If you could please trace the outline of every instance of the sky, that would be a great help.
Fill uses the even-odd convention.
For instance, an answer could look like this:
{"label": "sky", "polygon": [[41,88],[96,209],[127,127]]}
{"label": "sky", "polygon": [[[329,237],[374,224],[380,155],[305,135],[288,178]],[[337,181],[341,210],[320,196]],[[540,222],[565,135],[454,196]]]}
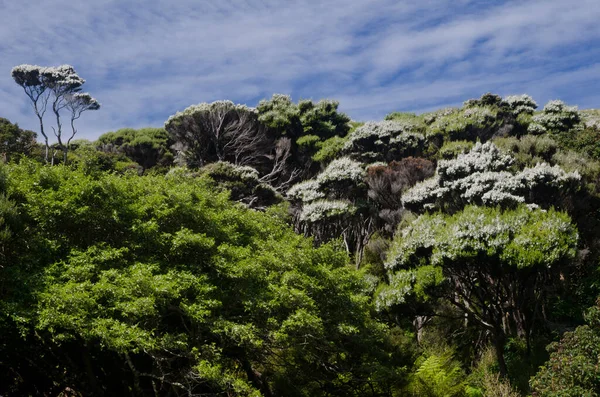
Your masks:
{"label": "sky", "polygon": [[78,123],[78,138],[94,139],[104,133],[126,127],[162,126],[169,116],[193,104],[224,99],[253,106],[277,92],[291,95],[294,100],[331,98],[340,101],[340,109],[357,121],[379,120],[392,111],[422,112],[448,106],[458,106],[465,100],[489,92],[505,95],[528,93],[541,105],[555,98],[583,108],[600,108],[600,4],[598,0],[530,0],[506,1],[432,0],[230,0],[0,0],[0,116],[36,132],[39,128],[27,97],[9,76],[13,66],[26,63],[47,66],[71,64],[86,81],[84,88],[103,105],[98,111],[84,113]]}

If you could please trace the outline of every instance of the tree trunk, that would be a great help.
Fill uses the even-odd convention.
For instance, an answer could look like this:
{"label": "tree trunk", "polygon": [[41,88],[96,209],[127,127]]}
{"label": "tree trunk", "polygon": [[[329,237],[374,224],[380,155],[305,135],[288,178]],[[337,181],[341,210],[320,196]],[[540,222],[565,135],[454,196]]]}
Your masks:
{"label": "tree trunk", "polygon": [[41,133],[44,138],[45,142],[45,155],[44,159],[46,164],[48,163],[49,149],[48,139],[44,131],[43,122],[43,118],[38,115],[40,114],[37,114],[37,110],[36,108],[36,113],[38,117],[40,125],[40,129]]}
{"label": "tree trunk", "polygon": [[497,359],[499,367],[500,375],[505,379],[508,375],[508,371],[506,363],[504,356],[504,349],[506,341],[505,336],[497,331],[494,336],[494,345]]}
{"label": "tree trunk", "polygon": [[82,359],[84,364],[85,370],[90,387],[95,396],[100,396],[104,394],[102,390],[99,386],[98,382],[93,370],[92,362],[90,354],[88,348],[84,347],[81,351]]}
{"label": "tree trunk", "polygon": [[261,374],[253,369],[249,361],[245,358],[240,360],[243,368],[253,386],[257,389],[266,397],[272,397],[273,395],[271,391],[267,381],[263,378]]}

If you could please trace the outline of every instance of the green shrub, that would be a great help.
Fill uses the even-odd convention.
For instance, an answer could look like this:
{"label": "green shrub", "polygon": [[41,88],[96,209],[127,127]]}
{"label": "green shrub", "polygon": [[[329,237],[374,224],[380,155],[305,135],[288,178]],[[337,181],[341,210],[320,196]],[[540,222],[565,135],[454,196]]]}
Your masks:
{"label": "green shrub", "polygon": [[468,141],[462,140],[460,141],[450,141],[445,143],[440,149],[438,153],[439,158],[444,159],[451,159],[455,158],[460,154],[466,153],[470,151],[474,145],[474,143]]}

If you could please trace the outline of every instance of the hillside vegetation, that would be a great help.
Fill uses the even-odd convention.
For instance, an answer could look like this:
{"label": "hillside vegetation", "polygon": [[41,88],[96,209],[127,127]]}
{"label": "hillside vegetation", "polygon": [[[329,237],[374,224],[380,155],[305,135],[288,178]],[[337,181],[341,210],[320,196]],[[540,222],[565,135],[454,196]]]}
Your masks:
{"label": "hillside vegetation", "polygon": [[[541,107],[528,95],[502,97],[489,93],[456,107],[423,114],[393,112],[380,121],[354,122],[331,100],[294,102],[286,95],[274,95],[252,108],[227,101],[196,104],[171,116],[161,128],[124,129],[104,134],[94,141],[67,139],[52,145],[2,118],[0,124],[0,395],[11,396],[459,396],[600,396],[600,292],[600,111],[580,110],[555,99]],[[89,99],[86,110],[98,110],[99,103]]]}

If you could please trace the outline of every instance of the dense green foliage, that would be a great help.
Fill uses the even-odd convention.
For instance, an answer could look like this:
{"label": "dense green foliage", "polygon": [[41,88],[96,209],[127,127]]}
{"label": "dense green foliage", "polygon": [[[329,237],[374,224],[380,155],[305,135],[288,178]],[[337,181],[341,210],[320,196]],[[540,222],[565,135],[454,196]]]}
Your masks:
{"label": "dense green foliage", "polygon": [[348,116],[338,111],[339,102],[330,100],[322,100],[316,103],[311,100],[300,100],[296,105],[288,95],[274,94],[271,99],[261,101],[257,107],[260,121],[276,134],[290,139],[292,146],[292,156],[290,160],[292,167],[298,169],[303,175],[312,176],[318,169],[318,163],[332,161],[341,149],[344,142],[343,139],[352,127]]}
{"label": "dense green foliage", "polygon": [[589,310],[586,317],[588,324],[577,327],[574,331],[565,333],[559,342],[553,343],[548,347],[551,353],[549,361],[541,368],[539,372],[531,381],[534,396],[545,397],[564,397],[587,396],[592,397],[600,395],[600,305],[598,304]]}
{"label": "dense green foliage", "polygon": [[503,355],[506,338],[513,335],[525,338],[528,344],[535,325],[535,318],[540,318],[547,296],[559,282],[563,266],[570,264],[574,257],[577,243],[577,231],[566,215],[550,211],[531,210],[524,206],[512,211],[502,211],[496,208],[470,207],[452,216],[437,214],[420,216],[408,227],[399,232],[389,252],[386,267],[389,273],[389,285],[383,286],[378,293],[379,307],[391,307],[414,300],[427,302],[433,299],[444,299],[465,315],[465,319],[490,332],[497,350],[500,368],[504,374],[507,370]]}
{"label": "dense green foliage", "polygon": [[101,151],[108,153],[121,153],[136,162],[145,170],[156,166],[163,167],[167,167],[171,165],[173,161],[173,154],[171,148],[173,143],[164,129],[160,128],[144,128],[136,130],[129,128],[125,128],[117,131],[104,134],[97,139],[96,144]]}
{"label": "dense green foliage", "polygon": [[422,114],[392,112],[383,121],[357,122],[340,112],[336,100],[293,100],[278,94],[252,108],[227,101],[196,104],[170,117],[163,128],[122,129],[102,135],[96,142],[82,140],[45,147],[69,156],[50,165],[32,133],[0,118],[0,307],[0,395],[268,396],[598,396],[598,314],[600,243],[600,112],[583,110],[552,100],[540,110],[532,97],[486,94],[459,107]]}
{"label": "dense green foliage", "polygon": [[20,129],[17,124],[13,124],[8,120],[0,117],[0,161],[4,162],[9,161],[15,157],[24,156],[22,155],[28,156],[32,154],[35,148],[36,144],[35,140],[36,136],[34,132]]}
{"label": "dense green foliage", "polygon": [[[361,275],[346,267],[346,256],[328,245],[314,250],[308,240],[296,235],[277,219],[230,204],[225,194],[211,195],[205,180],[174,173],[166,177],[122,177],[105,174],[97,178],[63,168],[47,168],[28,163],[7,168],[6,195],[15,199],[14,203],[3,202],[3,217],[10,229],[16,205],[25,228],[2,234],[5,260],[2,275],[3,336],[30,339],[31,354],[46,348],[53,353],[31,365],[26,351],[10,351],[2,356],[2,385],[8,393],[28,393],[48,382],[58,391],[67,387],[86,393],[118,395],[149,392],[154,388],[162,392],[225,393],[238,395],[285,394],[282,390],[296,390],[296,395],[363,395],[388,389],[403,378],[393,378],[394,368],[388,364],[386,327],[369,316],[369,287]],[[47,370],[58,364],[58,368],[42,377],[36,370]]]}

